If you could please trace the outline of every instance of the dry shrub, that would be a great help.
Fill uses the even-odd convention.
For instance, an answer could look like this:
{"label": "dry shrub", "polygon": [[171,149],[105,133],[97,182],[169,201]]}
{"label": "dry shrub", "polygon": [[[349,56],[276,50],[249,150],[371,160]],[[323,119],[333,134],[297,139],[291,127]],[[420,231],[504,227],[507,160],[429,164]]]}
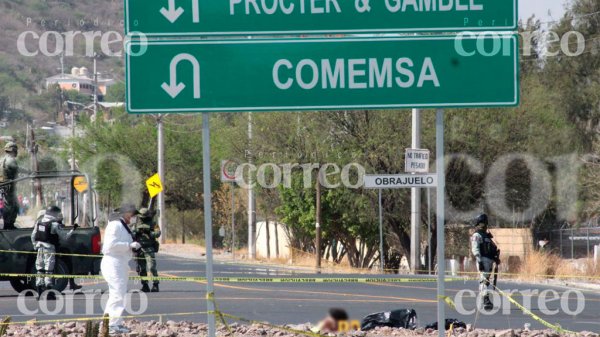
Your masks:
{"label": "dry shrub", "polygon": [[532,280],[543,278],[571,279],[584,280],[588,281],[600,279],[600,266],[596,267],[592,258],[573,260],[563,259],[556,254],[534,251],[526,256],[519,270],[519,277]]}
{"label": "dry shrub", "polygon": [[600,266],[596,266],[596,265],[593,258],[589,258],[585,259],[583,264],[585,275],[591,277],[600,278]]}
{"label": "dry shrub", "polygon": [[574,264],[569,260],[564,259],[560,259],[556,267],[555,268],[555,275],[560,278],[564,278],[570,276],[581,276],[585,275],[585,271],[580,269]]}
{"label": "dry shrub", "polygon": [[561,264],[562,259],[555,254],[543,252],[533,251],[528,254],[524,259],[520,267],[519,272],[520,276],[527,279],[533,279],[548,275],[551,276],[556,275],[557,270]]}
{"label": "dry shrub", "polygon": [[597,280],[600,276],[600,268],[596,267],[593,258],[585,258],[574,260],[564,260],[569,265],[557,271],[557,275],[561,275],[563,279],[564,278],[573,278],[580,279],[588,281],[595,279]]}

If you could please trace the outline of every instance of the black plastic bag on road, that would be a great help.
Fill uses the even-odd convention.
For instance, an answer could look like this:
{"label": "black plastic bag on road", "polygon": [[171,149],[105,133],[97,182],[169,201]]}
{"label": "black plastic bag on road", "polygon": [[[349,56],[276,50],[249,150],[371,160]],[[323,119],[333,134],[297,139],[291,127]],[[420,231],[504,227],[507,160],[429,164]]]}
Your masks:
{"label": "black plastic bag on road", "polygon": [[415,309],[400,309],[394,311],[374,313],[367,316],[361,321],[361,330],[364,331],[372,330],[376,327],[389,327],[396,328],[415,329],[417,316]]}
{"label": "black plastic bag on road", "polygon": [[[465,323],[456,319],[449,318],[445,320],[445,330],[449,330],[451,325],[452,325],[454,329],[459,328],[465,328],[467,327]],[[427,329],[432,329],[437,330],[438,328],[438,322],[434,322],[434,323],[429,324],[424,328]]]}

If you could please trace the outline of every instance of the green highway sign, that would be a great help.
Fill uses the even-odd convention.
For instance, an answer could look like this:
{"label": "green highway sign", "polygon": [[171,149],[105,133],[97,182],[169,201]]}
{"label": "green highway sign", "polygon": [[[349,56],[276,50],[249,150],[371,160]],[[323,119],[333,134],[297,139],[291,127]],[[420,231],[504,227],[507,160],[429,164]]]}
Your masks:
{"label": "green highway sign", "polygon": [[518,21],[517,8],[517,0],[125,0],[125,30],[127,34],[137,33],[149,36],[247,35],[308,34],[333,34],[338,33],[351,34],[409,32],[474,31],[497,31],[516,30]]}
{"label": "green highway sign", "polygon": [[131,113],[312,110],[339,109],[367,109],[481,107],[514,106],[519,103],[518,42],[516,34],[504,35],[492,33],[481,34],[468,33],[455,36],[430,36],[394,38],[301,39],[258,40],[132,41],[127,44],[126,68],[127,86],[127,108]]}

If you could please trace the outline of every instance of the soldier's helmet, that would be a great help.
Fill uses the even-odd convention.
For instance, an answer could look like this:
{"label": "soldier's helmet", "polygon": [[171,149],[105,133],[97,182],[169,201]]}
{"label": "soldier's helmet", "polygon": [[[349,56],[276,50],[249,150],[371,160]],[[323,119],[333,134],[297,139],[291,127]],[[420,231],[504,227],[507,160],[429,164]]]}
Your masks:
{"label": "soldier's helmet", "polygon": [[63,216],[62,212],[60,208],[56,206],[49,206],[45,211],[45,216],[51,218],[52,218],[58,221],[62,221],[63,220]]}
{"label": "soldier's helmet", "polygon": [[10,153],[16,153],[18,149],[18,147],[16,143],[12,142],[8,142],[4,147],[5,152]]}
{"label": "soldier's helmet", "polygon": [[472,224],[474,227],[478,227],[480,225],[488,226],[488,216],[484,213],[482,213],[475,218],[473,219]]}
{"label": "soldier's helmet", "polygon": [[143,219],[148,219],[154,217],[154,212],[146,208],[141,208],[139,211],[139,217]]}

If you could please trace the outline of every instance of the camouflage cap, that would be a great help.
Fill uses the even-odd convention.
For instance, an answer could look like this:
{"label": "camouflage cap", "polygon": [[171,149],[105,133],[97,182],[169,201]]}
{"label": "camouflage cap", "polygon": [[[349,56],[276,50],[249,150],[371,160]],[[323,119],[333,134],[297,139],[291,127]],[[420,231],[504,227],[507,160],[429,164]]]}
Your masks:
{"label": "camouflage cap", "polygon": [[59,220],[63,220],[63,216],[62,212],[60,208],[56,206],[49,206],[45,211],[45,216],[54,218],[55,219]]}
{"label": "camouflage cap", "polygon": [[18,147],[16,143],[12,142],[8,142],[4,147],[5,152],[16,152],[18,149]]}
{"label": "camouflage cap", "polygon": [[140,218],[152,218],[155,214],[155,213],[147,208],[142,208],[139,210]]}

